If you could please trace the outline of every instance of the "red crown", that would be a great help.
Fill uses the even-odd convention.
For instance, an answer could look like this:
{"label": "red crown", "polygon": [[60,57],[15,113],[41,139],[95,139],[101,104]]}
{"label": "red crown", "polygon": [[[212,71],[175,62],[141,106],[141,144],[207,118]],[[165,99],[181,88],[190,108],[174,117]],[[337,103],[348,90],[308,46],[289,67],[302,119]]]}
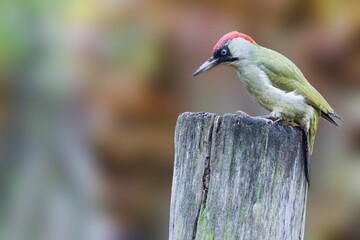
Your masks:
{"label": "red crown", "polygon": [[252,43],[256,43],[251,37],[245,34],[237,32],[238,31],[233,31],[231,32],[230,32],[221,37],[214,47],[213,49],[213,53],[214,52],[220,48],[221,46],[225,44],[229,41],[235,38],[239,38],[239,37],[244,39]]}

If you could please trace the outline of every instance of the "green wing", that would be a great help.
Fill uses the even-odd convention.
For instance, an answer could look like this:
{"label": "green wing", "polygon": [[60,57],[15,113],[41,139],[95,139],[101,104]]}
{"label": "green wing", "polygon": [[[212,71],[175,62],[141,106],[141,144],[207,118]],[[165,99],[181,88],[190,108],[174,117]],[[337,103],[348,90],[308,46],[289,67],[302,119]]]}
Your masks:
{"label": "green wing", "polygon": [[295,91],[299,93],[304,96],[308,104],[321,111],[324,118],[333,123],[337,125],[336,122],[328,115],[341,119],[334,111],[331,107],[319,92],[309,83],[301,72],[296,65],[287,58],[279,53],[269,49],[262,47],[261,46],[256,56],[257,61],[257,65],[265,72],[274,86],[284,91],[289,92]]}

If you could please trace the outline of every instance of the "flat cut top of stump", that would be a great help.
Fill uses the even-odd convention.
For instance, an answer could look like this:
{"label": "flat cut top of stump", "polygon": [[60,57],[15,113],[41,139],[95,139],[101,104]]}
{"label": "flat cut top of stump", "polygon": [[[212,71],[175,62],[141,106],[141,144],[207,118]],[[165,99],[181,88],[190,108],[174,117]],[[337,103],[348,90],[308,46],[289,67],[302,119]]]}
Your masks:
{"label": "flat cut top of stump", "polygon": [[269,123],[265,120],[257,117],[251,117],[244,113],[219,116],[214,113],[184,113],[179,116],[177,123],[175,137],[175,161],[172,190],[169,239],[210,239],[303,239],[306,207],[307,187],[304,171],[304,160],[305,156],[302,130],[292,126],[275,123]]}

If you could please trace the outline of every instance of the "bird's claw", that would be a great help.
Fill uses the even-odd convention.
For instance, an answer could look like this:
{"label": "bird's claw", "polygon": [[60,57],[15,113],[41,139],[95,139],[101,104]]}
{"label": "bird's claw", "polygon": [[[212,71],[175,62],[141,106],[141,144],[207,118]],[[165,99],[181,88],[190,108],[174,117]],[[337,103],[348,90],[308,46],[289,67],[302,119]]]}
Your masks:
{"label": "bird's claw", "polygon": [[270,119],[262,118],[267,124],[274,124],[275,121],[274,121]]}
{"label": "bird's claw", "polygon": [[[271,115],[265,115],[261,116],[258,116],[255,118],[259,118],[263,120],[268,124],[274,124],[280,122],[285,121],[284,119],[275,117]],[[246,113],[240,110],[236,111],[235,114],[245,116],[249,117],[247,116],[250,116]]]}
{"label": "bird's claw", "polygon": [[263,116],[259,116],[256,118],[260,118],[266,121],[267,124],[273,124],[278,122],[282,120],[281,118],[276,118],[270,115],[267,115]]}

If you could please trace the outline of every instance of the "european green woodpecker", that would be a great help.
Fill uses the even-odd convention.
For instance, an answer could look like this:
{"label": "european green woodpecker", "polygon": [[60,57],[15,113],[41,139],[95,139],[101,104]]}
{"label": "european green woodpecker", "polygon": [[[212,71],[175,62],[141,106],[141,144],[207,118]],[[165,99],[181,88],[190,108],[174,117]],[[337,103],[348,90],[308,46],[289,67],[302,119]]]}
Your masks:
{"label": "european green woodpecker", "polygon": [[306,159],[305,160],[305,173],[308,184],[310,181],[310,155],[312,155],[315,136],[319,117],[322,117],[333,124],[339,126],[334,120],[334,118],[342,120],[335,112],[319,92],[309,83],[296,65],[286,57],[277,52],[259,45],[250,36],[234,31],[223,36],[216,44],[213,49],[211,57],[194,72],[193,77],[208,69],[220,64],[230,65],[236,69],[241,80],[252,97],[262,106],[271,112],[267,118],[278,121],[279,120],[299,125],[305,132]]}

